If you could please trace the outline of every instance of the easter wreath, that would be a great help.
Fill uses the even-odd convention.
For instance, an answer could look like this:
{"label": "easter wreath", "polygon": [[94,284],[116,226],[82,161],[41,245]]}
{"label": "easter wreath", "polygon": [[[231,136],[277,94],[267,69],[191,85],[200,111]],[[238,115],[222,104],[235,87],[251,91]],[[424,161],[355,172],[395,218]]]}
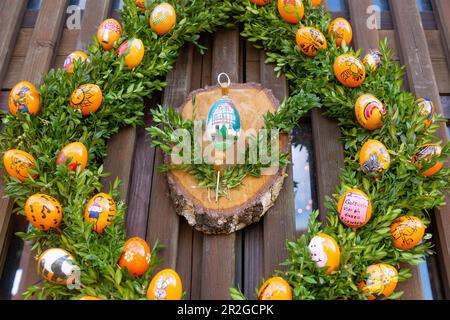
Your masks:
{"label": "easter wreath", "polygon": [[[289,257],[285,263],[286,271],[278,272],[281,277],[269,279],[262,287],[258,298],[333,299],[359,299],[389,296],[397,299],[402,293],[392,293],[397,279],[395,267],[402,263],[416,264],[423,261],[423,257],[432,253],[429,234],[425,235],[421,243],[406,250],[399,250],[392,241],[391,225],[406,214],[412,219],[423,219],[426,211],[444,204],[444,193],[449,187],[449,169],[435,170],[449,155],[448,144],[430,160],[410,162],[421,147],[438,139],[432,135],[444,119],[434,114],[434,124],[428,125],[412,95],[401,90],[403,71],[391,58],[391,50],[385,41],[380,42],[380,66],[357,88],[347,88],[337,82],[333,68],[335,61],[345,53],[355,58],[361,54],[347,47],[344,40],[340,46],[335,45],[336,38],[327,32],[331,22],[329,14],[315,1],[296,1],[303,10],[284,19],[301,20],[299,24],[291,24],[279,18],[276,2],[251,0],[234,1],[210,0],[199,1],[181,0],[171,2],[177,15],[177,22],[173,29],[153,31],[147,24],[152,11],[160,1],[142,1],[126,0],[121,14],[123,32],[114,42],[114,49],[126,42],[119,58],[116,50],[104,50],[96,39],[89,48],[89,63],[75,61],[72,73],[61,70],[50,70],[39,87],[40,110],[36,115],[31,110],[4,115],[0,145],[3,152],[13,149],[25,150],[25,178],[5,177],[7,195],[15,201],[17,213],[26,214],[26,204],[35,194],[46,195],[47,206],[63,210],[62,225],[58,228],[37,225],[19,236],[30,242],[40,255],[46,248],[61,248],[71,253],[80,270],[81,287],[75,290],[46,281],[42,285],[30,287],[24,296],[57,299],[77,299],[87,296],[103,299],[143,299],[158,261],[156,243],[144,270],[133,270],[125,263],[132,257],[126,255],[124,218],[126,205],[118,200],[119,180],[112,185],[110,194],[95,195],[89,203],[106,201],[110,207],[109,226],[103,229],[89,219],[98,211],[84,212],[89,199],[102,188],[101,179],[106,175],[100,162],[106,155],[106,141],[124,125],[142,125],[144,98],[166,86],[160,79],[174,66],[180,48],[187,42],[194,43],[203,53],[204,49],[197,41],[201,32],[214,32],[218,27],[240,23],[243,27],[242,36],[267,52],[267,63],[274,63],[276,72],[286,75],[292,93],[275,114],[266,114],[265,125],[288,133],[297,125],[299,118],[312,108],[322,106],[328,115],[339,123],[345,150],[345,164],[336,195],[327,198],[328,220],[322,231],[316,212],[311,218],[308,233],[296,241],[286,243]],[[159,107],[152,111],[155,126],[148,129],[154,145],[167,152],[173,144],[171,133],[178,127],[193,129],[192,121],[181,119],[174,109]],[[360,95],[369,93],[381,100],[386,107],[382,125],[372,132],[355,124],[354,105]],[[339,199],[351,193],[355,204],[368,199],[373,216],[363,228],[357,229],[349,220],[344,227],[339,218],[345,203]],[[72,97],[82,84],[94,84],[103,92],[101,106],[88,106],[85,118]],[[371,173],[376,162],[362,168],[357,162],[362,145],[370,139],[377,139],[389,148],[378,160],[377,172]],[[311,245],[319,244],[340,250],[339,262],[319,268],[311,256]],[[302,26],[314,28],[314,36],[321,33],[329,45],[314,48],[295,45],[296,32]],[[58,158],[63,147],[74,140],[82,143],[88,152],[86,166],[72,163],[74,156]],[[223,179],[222,184],[228,187],[237,187],[244,176],[260,174],[264,164],[243,165],[230,180]],[[200,184],[208,186],[213,184],[215,176],[212,165],[200,164],[182,169],[193,171]],[[389,288],[365,286],[364,280],[380,271],[394,273]],[[126,60],[136,37],[146,48],[140,66]],[[411,276],[406,267],[398,271],[399,282]],[[246,298],[236,289],[231,289],[231,296],[236,299]],[[389,170],[382,162],[390,157]],[[280,158],[287,164],[288,156],[282,154]],[[287,290],[273,290],[282,286]]]}

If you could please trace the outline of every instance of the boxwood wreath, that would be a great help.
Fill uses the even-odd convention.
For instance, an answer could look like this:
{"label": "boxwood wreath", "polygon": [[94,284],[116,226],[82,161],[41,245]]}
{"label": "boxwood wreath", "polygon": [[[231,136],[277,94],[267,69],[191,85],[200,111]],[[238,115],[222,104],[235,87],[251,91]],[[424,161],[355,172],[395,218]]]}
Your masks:
{"label": "boxwood wreath", "polygon": [[[367,299],[367,295],[358,287],[368,266],[381,261],[399,268],[399,282],[412,276],[402,263],[419,264],[432,253],[431,234],[426,234],[422,244],[404,252],[393,247],[389,227],[399,216],[407,214],[421,218],[428,224],[427,213],[444,204],[444,192],[449,189],[450,170],[445,168],[432,177],[424,177],[411,159],[420,146],[439,140],[433,135],[444,118],[435,115],[433,125],[427,129],[413,94],[401,90],[404,71],[392,59],[392,51],[385,40],[380,43],[382,64],[375,73],[369,74],[362,86],[354,89],[344,87],[335,80],[333,65],[336,57],[344,53],[360,56],[361,52],[355,52],[344,43],[339,47],[334,45],[335,39],[327,35],[328,49],[319,51],[315,58],[304,57],[295,43],[295,34],[299,26],[289,24],[280,18],[274,1],[260,8],[249,1],[208,0],[196,1],[187,0],[169,1],[177,12],[177,22],[170,34],[160,37],[148,25],[150,11],[140,11],[133,0],[126,0],[121,14],[123,36],[115,45],[115,49],[129,38],[140,38],[145,46],[145,55],[141,65],[131,70],[124,69],[124,57],[117,57],[116,50],[104,51],[95,38],[88,50],[90,63],[75,63],[75,73],[69,74],[61,69],[49,71],[40,85],[41,111],[36,117],[22,112],[16,117],[5,113],[0,138],[1,150],[18,149],[28,152],[36,158],[35,170],[29,172],[40,177],[22,182],[15,178],[5,177],[6,195],[15,201],[15,213],[24,214],[24,203],[32,194],[43,193],[55,197],[63,205],[63,222],[59,230],[43,232],[33,227],[18,236],[31,243],[39,255],[45,248],[63,248],[73,255],[81,272],[81,288],[73,290],[46,282],[29,288],[24,294],[25,299],[36,295],[41,299],[77,299],[86,295],[106,299],[144,299],[151,276],[160,262],[157,257],[158,243],[154,244],[150,268],[142,277],[133,277],[119,267],[118,263],[126,238],[124,219],[127,205],[119,200],[119,180],[109,187],[118,207],[117,214],[102,236],[92,231],[92,226],[84,221],[83,212],[88,200],[102,188],[101,179],[106,176],[101,163],[106,155],[106,143],[122,126],[143,126],[144,99],[165,87],[164,77],[172,68],[184,43],[193,43],[202,53],[206,50],[197,42],[201,33],[212,33],[220,27],[238,25],[242,26],[242,36],[267,53],[267,63],[273,63],[278,74],[284,74],[289,81],[291,95],[284,102],[276,114],[266,114],[265,123],[267,128],[277,128],[289,134],[300,118],[313,108],[320,107],[340,125],[345,152],[345,165],[334,195],[326,199],[326,207],[330,210],[323,230],[316,211],[311,218],[308,232],[296,241],[287,242],[289,257],[284,263],[285,271],[275,272],[288,281],[295,299]],[[348,188],[358,188],[370,196],[373,208],[373,217],[365,227],[354,231],[340,223],[337,211],[337,199]],[[148,129],[153,144],[167,153],[176,141],[170,136],[177,127],[193,130],[193,121],[182,119],[173,109],[159,106],[152,111],[154,126]],[[388,147],[391,158],[390,168],[377,179],[363,173],[358,163],[360,147],[369,139],[378,139]],[[308,244],[317,233],[326,233],[338,241],[341,252],[340,267],[329,275],[311,260]],[[358,125],[354,115],[354,102],[363,93],[371,93],[385,103],[387,111],[381,130],[368,131]],[[96,84],[103,90],[103,104],[99,111],[86,118],[70,107],[69,100],[73,90],[86,83]],[[71,171],[65,166],[56,166],[55,158],[64,146],[73,141],[84,142],[89,152],[88,166],[83,170]],[[246,175],[258,176],[264,166],[260,163],[227,168],[220,190],[237,187]],[[331,18],[323,7],[313,8],[308,0],[304,0],[305,14],[300,26],[313,26],[326,34]],[[203,164],[181,168],[194,174],[200,185],[211,188],[215,185],[214,166]],[[445,145],[440,156],[423,163],[422,171],[449,157],[449,145]],[[247,298],[237,289],[230,289],[232,299]],[[148,8],[153,9],[160,1],[145,1]],[[289,155],[281,155],[282,164],[288,164]],[[397,292],[388,298],[397,299],[403,293]]]}

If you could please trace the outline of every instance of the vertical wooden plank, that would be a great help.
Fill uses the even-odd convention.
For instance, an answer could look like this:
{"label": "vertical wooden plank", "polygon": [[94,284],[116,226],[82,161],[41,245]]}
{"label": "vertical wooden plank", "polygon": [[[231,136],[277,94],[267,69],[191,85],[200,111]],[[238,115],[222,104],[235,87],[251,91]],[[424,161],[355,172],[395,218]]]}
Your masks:
{"label": "vertical wooden plank", "polygon": [[450,1],[444,0],[432,0],[433,6],[433,11],[435,15],[438,26],[439,32],[441,36],[445,54],[447,59],[448,66],[450,70],[450,22],[448,18],[450,14]]}
{"label": "vertical wooden plank", "polygon": [[378,29],[369,29],[368,24],[367,24],[371,15],[367,13],[367,8],[372,5],[373,1],[371,0],[348,0],[348,4],[351,22],[353,27],[353,39],[355,46],[362,49],[363,54],[366,54],[370,49],[378,47],[379,39]]}

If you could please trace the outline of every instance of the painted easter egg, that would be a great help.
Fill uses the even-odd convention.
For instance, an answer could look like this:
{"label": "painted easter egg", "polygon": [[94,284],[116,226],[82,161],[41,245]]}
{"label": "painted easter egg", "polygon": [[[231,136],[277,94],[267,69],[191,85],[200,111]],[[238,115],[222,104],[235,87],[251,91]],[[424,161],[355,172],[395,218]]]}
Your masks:
{"label": "painted easter egg", "polygon": [[329,274],[338,268],[340,261],[340,250],[336,240],[332,237],[326,234],[318,234],[313,238],[309,244],[309,249],[311,253],[311,257],[312,261],[316,262],[316,265],[320,268],[328,267],[327,272],[325,273]]}
{"label": "painted easter egg", "polygon": [[139,39],[132,39],[125,42],[119,47],[118,52],[119,56],[125,55],[125,64],[127,68],[132,69],[140,65],[143,59],[144,55],[144,46],[143,42]]}
{"label": "painted easter egg", "polygon": [[84,301],[97,300],[101,300],[101,299],[96,297],[90,296],[85,296],[79,299],[80,300]]}
{"label": "painted easter egg", "polygon": [[386,109],[382,102],[374,96],[370,94],[362,94],[357,100],[355,104],[355,114],[358,121],[363,127],[369,130],[375,130],[381,128],[383,123],[383,117],[386,113]]}
{"label": "painted easter egg", "polygon": [[251,0],[249,1],[259,6],[264,6],[273,1],[274,0]]}
{"label": "painted easter egg", "polygon": [[80,60],[78,61],[85,62],[90,62],[88,55],[83,52],[79,51],[75,51],[67,56],[64,62],[63,68],[66,72],[70,73],[74,73],[75,61]]}
{"label": "painted easter egg", "polygon": [[343,193],[338,202],[338,211],[339,217],[342,223],[347,226],[355,230],[362,227],[368,223],[371,218],[372,214],[372,207],[371,202],[368,196],[363,192],[357,189],[351,189]]}
{"label": "painted easter egg", "polygon": [[103,233],[105,228],[112,223],[112,220],[115,215],[117,211],[116,205],[114,200],[109,194],[101,193],[91,198],[86,207],[84,215],[85,221],[89,223],[93,223],[93,230],[101,235]]}
{"label": "painted easter egg", "polygon": [[344,39],[347,46],[351,43],[353,34],[352,28],[350,22],[343,18],[335,18],[331,23],[328,29],[328,34],[334,33],[337,38],[335,43],[339,46],[343,45],[341,44]]}
{"label": "painted easter egg", "polygon": [[73,92],[70,100],[70,104],[73,109],[80,109],[83,116],[88,116],[92,113],[95,113],[100,107],[103,101],[102,92],[99,86],[92,84],[86,84],[81,86]]}
{"label": "painted easter egg", "polygon": [[151,15],[150,19],[150,23],[151,27],[159,36],[163,36],[172,30],[176,23],[176,14],[175,10],[171,4],[165,3],[161,3],[154,9]]}
{"label": "painted easter egg", "polygon": [[334,64],[334,73],[338,81],[345,86],[354,88],[362,85],[366,77],[366,71],[364,66],[362,62],[357,58],[349,54],[344,54],[337,57]]}
{"label": "painted easter egg", "polygon": [[17,116],[18,113],[28,113],[32,115],[36,115],[40,109],[40,97],[38,92],[35,86],[29,82],[23,81],[15,85],[10,92],[8,101],[9,105],[9,109],[12,115]]}
{"label": "painted easter egg", "polygon": [[369,66],[369,70],[373,73],[375,73],[378,68],[382,65],[382,61],[381,59],[382,55],[380,51],[378,50],[370,50],[370,52],[364,57],[363,62],[364,64]]}
{"label": "painted easter egg", "polygon": [[390,162],[390,156],[387,149],[384,144],[377,140],[368,140],[363,146],[360,152],[360,165],[363,172],[367,174],[374,174],[377,176],[382,173],[389,168]]}
{"label": "painted easter egg", "polygon": [[264,282],[260,289],[258,293],[258,300],[292,300],[292,291],[290,286],[287,281],[280,277],[273,277]]}
{"label": "painted easter egg", "polygon": [[135,0],[135,3],[138,8],[142,11],[143,11],[147,10],[148,6],[147,7],[146,2],[149,0]]}
{"label": "painted easter egg", "polygon": [[115,43],[119,40],[122,35],[122,28],[119,22],[114,19],[108,19],[104,20],[98,29],[97,36],[98,42],[100,43],[104,50],[111,50],[114,46]]}
{"label": "painted easter egg", "polygon": [[317,55],[318,50],[327,48],[327,42],[324,35],[318,30],[314,28],[308,27],[302,27],[297,31],[296,36],[296,41],[299,48],[306,56],[313,57]]}
{"label": "painted easter egg", "polygon": [[27,220],[35,227],[41,230],[46,231],[56,228],[60,225],[63,217],[63,212],[61,204],[54,198],[48,195],[42,194],[35,194],[28,198],[25,204],[25,209]]}
{"label": "painted easter egg", "polygon": [[398,272],[396,268],[388,264],[382,263],[378,264],[375,264],[368,267],[366,273],[366,280],[361,283],[360,286],[364,293],[368,293],[371,295],[367,298],[370,300],[382,300],[390,296],[394,291],[397,285],[398,281]]}
{"label": "painted easter egg", "polygon": [[55,284],[62,285],[66,285],[70,279],[74,274],[77,268],[78,268],[73,257],[70,253],[63,249],[57,248],[53,248],[47,250],[40,255],[38,259],[38,270],[41,276],[48,281]]}
{"label": "painted easter egg", "polygon": [[423,146],[419,148],[419,150],[413,158],[411,163],[418,163],[419,171],[421,171],[422,175],[426,177],[430,177],[436,174],[441,170],[443,166],[443,162],[438,162],[436,163],[424,172],[422,172],[422,161],[432,161],[433,157],[438,157],[442,154],[442,149],[440,145],[434,144],[429,144]]}
{"label": "painted easter egg", "polygon": [[313,7],[317,7],[316,8],[321,5],[322,1],[323,0],[310,0],[311,3]]}
{"label": "painted easter egg", "polygon": [[301,0],[278,0],[278,10],[281,17],[286,21],[292,24],[298,24],[302,19],[304,15],[304,6]]}
{"label": "painted easter egg", "polygon": [[390,227],[390,231],[392,235],[392,242],[394,247],[401,250],[408,250],[413,248],[417,246],[422,240],[424,236],[425,232],[425,226],[421,219],[414,216],[401,216],[393,222],[393,223]]}
{"label": "painted easter egg", "polygon": [[146,241],[140,238],[136,237],[130,239],[125,243],[124,247],[124,251],[119,261],[119,266],[123,269],[126,267],[129,273],[135,276],[141,276],[146,272],[150,265],[151,255],[151,251]]}
{"label": "painted easter egg", "polygon": [[3,163],[6,170],[9,175],[16,178],[22,182],[24,182],[30,177],[34,179],[37,178],[37,175],[31,174],[29,173],[29,169],[34,170],[36,161],[34,157],[30,154],[20,150],[12,149],[4,153],[3,159]]}
{"label": "painted easter egg", "polygon": [[147,298],[151,300],[181,300],[182,296],[182,283],[180,278],[178,274],[173,270],[169,269],[165,269],[156,274],[150,283],[147,293]]}
{"label": "painted easter egg", "polygon": [[76,171],[78,167],[81,167],[81,170],[84,170],[87,164],[88,152],[86,148],[81,142],[75,142],[68,145],[62,149],[57,158],[56,163],[58,165],[66,165],[70,158],[69,169],[73,171]]}
{"label": "painted easter egg", "polygon": [[429,128],[433,122],[433,118],[435,111],[435,107],[433,101],[427,98],[419,98],[416,102],[418,105],[421,111],[421,115],[426,117],[425,122],[424,122],[427,128]]}

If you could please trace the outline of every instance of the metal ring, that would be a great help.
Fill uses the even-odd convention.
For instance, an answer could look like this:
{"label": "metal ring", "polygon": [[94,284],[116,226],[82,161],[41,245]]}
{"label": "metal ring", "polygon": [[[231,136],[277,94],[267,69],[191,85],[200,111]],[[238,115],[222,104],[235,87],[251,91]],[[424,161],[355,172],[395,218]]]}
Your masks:
{"label": "metal ring", "polygon": [[[230,87],[231,83],[230,77],[226,73],[222,73],[218,75],[217,81],[222,88],[226,88]],[[226,84],[221,82],[222,75],[223,76],[225,76],[227,80],[227,83]]]}

